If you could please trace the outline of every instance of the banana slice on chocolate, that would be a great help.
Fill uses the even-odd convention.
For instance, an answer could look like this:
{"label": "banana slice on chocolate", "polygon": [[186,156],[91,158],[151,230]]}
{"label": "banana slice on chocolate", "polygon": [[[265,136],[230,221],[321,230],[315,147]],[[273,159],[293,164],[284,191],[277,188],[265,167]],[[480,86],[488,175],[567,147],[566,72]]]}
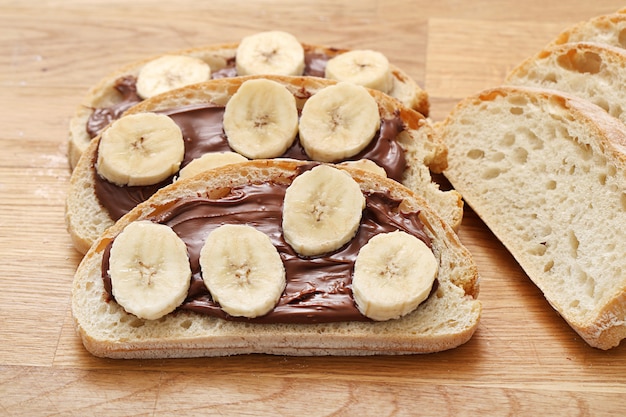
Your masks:
{"label": "banana slice on chocolate", "polygon": [[227,151],[225,152],[213,152],[207,153],[193,160],[179,171],[178,179],[188,178],[204,171],[231,164],[244,162],[248,160],[248,159],[238,153]]}
{"label": "banana slice on chocolate", "polygon": [[200,263],[204,282],[211,295],[224,311],[232,316],[252,318],[266,314],[275,307],[286,286],[285,270],[280,255],[268,236],[262,232],[248,225],[226,224],[212,231],[208,236],[201,250]]}
{"label": "banana slice on chocolate", "polygon": [[296,105],[295,97],[280,83],[265,79],[255,79],[244,82],[226,104],[223,120],[223,127],[230,147],[240,154],[251,159],[280,157],[293,143],[298,132],[298,111]]}
{"label": "banana slice on chocolate", "polygon": [[349,82],[388,93],[391,89],[393,85],[393,80],[388,59],[381,52],[370,50],[352,50],[336,56],[328,61],[325,70],[325,77],[331,79]]}
{"label": "banana slice on chocolate", "polygon": [[153,113],[139,113],[126,116],[117,120],[102,132],[99,144],[96,169],[101,176],[111,182],[121,186],[142,186],[155,184],[166,179],[178,171],[184,156],[184,142],[181,130],[173,120],[165,115]]}
{"label": "banana slice on chocolate", "polygon": [[113,295],[116,301],[128,312],[142,319],[155,320],[175,310],[186,298],[190,284],[191,270],[185,243],[168,226],[144,220],[128,224],[114,240],[110,251],[109,270]]}
{"label": "banana slice on chocolate", "polygon": [[299,124],[300,141],[308,156],[315,160],[323,162],[335,162],[349,158],[361,152],[372,140],[380,127],[380,117],[377,103],[364,87],[345,82],[341,82],[335,85],[329,86],[321,90],[308,99],[303,107]]}
{"label": "banana slice on chocolate", "polygon": [[401,317],[411,312],[423,301],[427,298],[431,290],[438,271],[438,263],[431,249],[422,241],[413,235],[400,231],[376,235],[370,239],[368,243],[361,248],[355,262],[352,285],[353,294],[358,309],[366,316],[374,320],[383,321]]}
{"label": "banana slice on chocolate", "polygon": [[207,81],[211,78],[211,69],[208,63],[198,58],[184,55],[164,55],[145,64],[138,73],[136,85],[138,95],[144,99],[181,87],[192,84]]}
{"label": "banana slice on chocolate", "polygon": [[351,240],[358,230],[366,201],[358,183],[345,171],[326,165],[319,165],[295,178],[291,185],[286,190],[283,206],[283,235],[288,244],[299,254],[305,256],[315,256],[331,252],[340,248]]}
{"label": "banana slice on chocolate", "polygon": [[258,33],[242,38],[238,46],[236,53],[236,67],[238,75],[260,75],[265,74],[274,75],[297,76],[303,74],[305,62],[304,57],[304,50],[300,42],[292,35],[286,32],[280,31],[268,31]]}

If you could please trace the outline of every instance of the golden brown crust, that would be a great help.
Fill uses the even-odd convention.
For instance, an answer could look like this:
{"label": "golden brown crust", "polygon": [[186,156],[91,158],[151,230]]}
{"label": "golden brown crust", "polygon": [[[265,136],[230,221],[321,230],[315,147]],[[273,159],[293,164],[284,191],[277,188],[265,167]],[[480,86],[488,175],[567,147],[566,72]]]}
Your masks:
{"label": "golden brown crust", "polygon": [[118,358],[146,358],[216,356],[250,353],[301,355],[359,355],[427,353],[454,348],[468,341],[476,330],[481,312],[481,304],[476,298],[478,291],[478,272],[470,254],[463,246],[456,235],[421,198],[396,182],[356,169],[342,167],[351,174],[364,190],[387,191],[394,198],[402,198],[410,209],[420,209],[420,217],[433,244],[433,251],[440,264],[438,292],[415,311],[401,319],[375,323],[349,322],[322,324],[281,324],[257,326],[218,319],[195,313],[181,311],[154,321],[140,320],[124,311],[114,302],[105,302],[100,269],[102,254],[107,243],[132,221],[143,219],[159,206],[180,198],[206,193],[211,190],[255,182],[273,181],[290,183],[305,162],[269,160],[250,161],[240,166],[225,167],[178,182],[157,192],[152,198],[136,207],[105,232],[91,248],[79,266],[75,276],[72,295],[72,311],[76,326],[86,348],[95,355]]}

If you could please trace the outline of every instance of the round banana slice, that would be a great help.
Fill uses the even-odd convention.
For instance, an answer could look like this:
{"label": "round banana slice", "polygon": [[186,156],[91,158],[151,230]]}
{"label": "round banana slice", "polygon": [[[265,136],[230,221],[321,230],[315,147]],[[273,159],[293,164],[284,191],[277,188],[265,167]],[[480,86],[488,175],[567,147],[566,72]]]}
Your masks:
{"label": "round banana slice", "polygon": [[401,317],[411,312],[423,301],[428,297],[438,270],[438,264],[434,255],[427,245],[416,237],[401,231],[396,231],[377,235],[370,239],[368,243],[362,247],[355,262],[352,285],[353,294],[358,309],[366,316],[374,320],[382,321]]}
{"label": "round banana slice", "polygon": [[331,79],[349,82],[388,93],[391,89],[393,85],[393,80],[388,59],[380,52],[369,50],[353,50],[337,55],[328,61],[325,70],[325,77]]}
{"label": "round banana slice", "polygon": [[211,295],[224,311],[232,316],[240,316],[252,318],[264,315],[273,309],[283,292],[286,285],[285,270],[280,255],[268,236],[251,226],[229,224],[218,227],[209,234],[200,253],[200,264],[204,282]]}
{"label": "round banana slice", "polygon": [[102,133],[98,149],[97,172],[107,180],[118,185],[141,186],[155,184],[164,180],[178,171],[184,156],[184,142],[181,130],[172,119],[164,115],[153,113],[139,113],[120,118]]}
{"label": "round banana slice", "polygon": [[144,220],[129,223],[115,239],[110,250],[109,271],[113,295],[116,301],[128,312],[142,319],[155,320],[175,310],[186,298],[190,284],[191,272],[186,245],[169,226]]}
{"label": "round banana slice", "polygon": [[244,82],[226,104],[223,120],[223,126],[229,144],[232,149],[250,159],[273,158],[282,155],[294,141],[298,131],[298,112],[294,96],[282,84],[266,79],[255,79]]}
{"label": "round banana slice", "polygon": [[304,50],[300,42],[292,35],[286,32],[278,31],[267,31],[261,32],[242,38],[238,46],[236,53],[236,67],[238,75],[259,75],[263,74],[293,76],[303,75],[305,63],[304,58]]}
{"label": "round banana slice", "polygon": [[241,155],[235,152],[230,152],[213,152],[207,153],[193,160],[179,171],[178,180],[190,177],[207,170],[226,165],[248,161],[248,159]]}
{"label": "round banana slice", "polygon": [[346,172],[327,165],[320,165],[298,176],[286,190],[283,205],[283,234],[286,241],[297,253],[303,256],[315,256],[331,252],[340,248],[354,237],[359,227],[366,201],[358,183]]}
{"label": "round banana slice", "polygon": [[198,58],[182,55],[165,55],[145,64],[138,73],[136,85],[138,95],[144,99],[181,87],[192,84],[206,81],[211,78],[211,68],[206,62]]}
{"label": "round banana slice", "polygon": [[339,165],[344,166],[352,167],[370,172],[376,174],[380,176],[387,177],[385,169],[377,164],[373,161],[369,159],[361,159],[354,161],[346,161],[339,164]]}
{"label": "round banana slice", "polygon": [[336,162],[354,156],[364,149],[371,141],[380,127],[380,117],[377,103],[364,87],[345,82],[341,82],[335,85],[326,87],[315,94],[307,100],[303,107],[299,124],[300,141],[308,156],[315,160],[323,162]]}

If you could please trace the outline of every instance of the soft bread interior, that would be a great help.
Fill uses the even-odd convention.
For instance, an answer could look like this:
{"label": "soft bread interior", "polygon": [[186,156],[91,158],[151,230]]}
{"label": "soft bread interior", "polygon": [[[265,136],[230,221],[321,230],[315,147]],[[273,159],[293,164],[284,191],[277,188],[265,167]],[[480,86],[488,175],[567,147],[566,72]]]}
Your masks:
{"label": "soft bread interior", "polygon": [[617,345],[626,335],[624,294],[626,290],[626,237],[624,227],[626,223],[626,131],[624,125],[587,101],[553,91],[518,87],[501,87],[485,91],[461,102],[441,125],[441,132],[449,147],[449,167],[445,174],[454,186],[494,233],[506,246],[553,306],[590,345],[605,349]]}

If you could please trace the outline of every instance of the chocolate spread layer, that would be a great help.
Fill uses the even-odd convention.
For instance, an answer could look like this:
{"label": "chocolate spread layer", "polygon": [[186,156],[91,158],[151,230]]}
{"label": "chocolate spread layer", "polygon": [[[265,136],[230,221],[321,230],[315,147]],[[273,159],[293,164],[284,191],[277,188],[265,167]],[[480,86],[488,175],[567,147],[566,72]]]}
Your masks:
{"label": "chocolate spread layer", "polygon": [[[354,263],[361,247],[376,234],[402,230],[419,238],[430,247],[431,243],[416,212],[404,212],[399,208],[401,202],[382,192],[366,193],[366,204],[359,229],[353,240],[335,252],[315,257],[301,257],[287,244],[282,235],[282,205],[287,184],[265,183],[254,185],[248,185],[227,190],[223,197],[214,199],[202,196],[182,199],[174,203],[158,207],[149,219],[170,226],[186,244],[192,269],[192,278],[188,296],[179,309],[190,310],[230,320],[248,321],[258,323],[311,323],[371,320],[359,313],[353,299],[351,286]],[[287,285],[276,307],[266,315],[252,319],[231,317],[214,302],[204,284],[199,263],[199,254],[207,235],[218,226],[231,223],[250,225],[268,235],[281,256],[286,271]],[[102,268],[102,274],[107,292],[112,299],[110,278],[108,274],[108,260],[111,241],[104,252]],[[431,293],[438,287],[436,280]]]}
{"label": "chocolate spread layer", "polygon": [[[223,116],[225,107],[206,104],[172,109],[161,112],[170,116],[181,129],[185,143],[185,153],[181,168],[196,158],[210,152],[232,151],[223,130]],[[389,177],[400,182],[406,167],[406,160],[404,151],[396,139],[397,135],[404,130],[404,125],[400,117],[381,120],[381,127],[375,136],[365,149],[349,160],[355,160],[366,158],[372,160],[385,169]],[[160,188],[171,183],[173,176],[158,184],[147,186],[119,186],[109,182],[100,176],[94,168],[95,193],[100,203],[107,211],[113,220],[117,220],[141,202],[144,201]],[[294,142],[281,157],[302,160],[309,160],[297,136]]]}

